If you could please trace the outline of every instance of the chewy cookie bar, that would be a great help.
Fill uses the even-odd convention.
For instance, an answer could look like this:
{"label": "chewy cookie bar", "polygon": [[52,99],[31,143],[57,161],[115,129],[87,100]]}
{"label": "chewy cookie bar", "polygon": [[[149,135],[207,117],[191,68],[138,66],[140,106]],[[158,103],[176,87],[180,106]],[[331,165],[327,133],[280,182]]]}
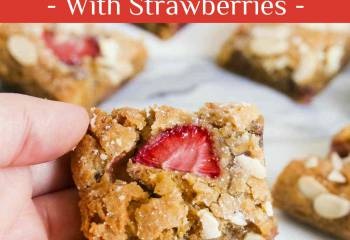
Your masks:
{"label": "chewy cookie bar", "polygon": [[254,80],[271,86],[287,94],[298,102],[309,102],[313,96],[320,92],[336,74],[340,72],[343,66],[348,62],[350,55],[350,49],[349,26],[344,24],[252,24],[247,24],[241,26],[224,45],[218,57],[219,64],[232,71],[249,77]]}
{"label": "chewy cookie bar", "polygon": [[231,104],[223,105],[208,103],[194,114],[166,106],[155,107],[145,110],[126,108],[115,109],[110,115],[98,109],[92,109],[91,123],[88,132],[74,152],[72,158],[72,166],[73,176],[80,195],[80,207],[82,218],[82,229],[87,239],[143,239],[147,240],[180,239],[225,239],[264,240],[273,239],[277,232],[269,190],[265,180],[266,174],[263,150],[263,118],[254,106],[248,105]]}
{"label": "chewy cookie bar", "polygon": [[[344,148],[338,146],[345,146],[342,141],[346,135],[345,130],[335,136],[331,153],[326,158],[314,157],[310,157],[300,160],[292,161],[283,171],[278,178],[273,190],[274,205],[299,220],[342,239],[350,239],[350,162],[349,151],[344,151]],[[337,150],[340,150],[338,155]]]}
{"label": "chewy cookie bar", "polygon": [[79,104],[86,107],[94,106],[119,88],[125,81],[129,79],[143,68],[146,58],[146,52],[142,43],[129,38],[119,33],[97,29],[96,25],[86,24],[0,24],[0,76],[7,86],[31,95]]}
{"label": "chewy cookie bar", "polygon": [[138,23],[137,25],[153,33],[162,39],[168,39],[175,35],[177,31],[179,31],[182,27],[186,25],[185,23]]}

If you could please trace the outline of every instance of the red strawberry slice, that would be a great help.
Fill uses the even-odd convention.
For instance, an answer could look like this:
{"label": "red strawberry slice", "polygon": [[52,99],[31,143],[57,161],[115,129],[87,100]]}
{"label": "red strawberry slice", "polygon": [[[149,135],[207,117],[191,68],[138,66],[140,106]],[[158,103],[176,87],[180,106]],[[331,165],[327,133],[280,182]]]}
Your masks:
{"label": "red strawberry slice", "polygon": [[81,38],[74,36],[68,39],[63,41],[56,38],[54,32],[50,31],[45,31],[43,34],[43,38],[45,42],[47,47],[51,49],[58,58],[63,62],[69,65],[79,65],[81,62],[83,57],[87,56],[94,57],[98,56],[100,53],[100,49],[98,43],[96,39],[92,37],[87,37]]}
{"label": "red strawberry slice", "polygon": [[213,144],[208,131],[202,127],[191,125],[184,126],[178,126],[163,132],[154,139],[145,144],[138,152],[133,161],[148,166],[159,168],[184,172],[190,172],[202,176],[207,176],[213,178],[218,177],[220,173],[219,161],[213,150]]}

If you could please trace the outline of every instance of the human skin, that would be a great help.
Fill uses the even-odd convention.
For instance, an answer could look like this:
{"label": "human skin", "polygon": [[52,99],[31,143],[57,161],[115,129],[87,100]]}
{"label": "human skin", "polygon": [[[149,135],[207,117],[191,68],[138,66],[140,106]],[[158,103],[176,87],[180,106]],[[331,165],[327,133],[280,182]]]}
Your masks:
{"label": "human skin", "polygon": [[22,95],[1,93],[0,98],[0,239],[13,240],[43,240],[47,239],[54,240],[59,239],[76,240],[83,238],[80,229],[80,217],[78,207],[78,195],[72,184],[68,158],[63,156],[74,148],[86,132],[89,120],[87,112],[83,108],[69,104],[45,100]]}

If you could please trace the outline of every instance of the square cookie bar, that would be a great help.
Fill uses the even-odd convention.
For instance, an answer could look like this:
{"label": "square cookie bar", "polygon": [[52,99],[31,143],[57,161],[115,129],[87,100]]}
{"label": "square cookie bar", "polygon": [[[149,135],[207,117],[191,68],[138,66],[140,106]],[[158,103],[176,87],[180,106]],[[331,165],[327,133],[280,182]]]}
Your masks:
{"label": "square cookie bar", "polygon": [[185,23],[137,23],[137,25],[153,33],[160,38],[165,40],[170,38],[174,35],[175,35],[177,31],[179,31],[182,27],[186,25]]}
{"label": "square cookie bar", "polygon": [[170,239],[186,239],[190,240],[211,239],[229,240],[233,239],[256,240],[273,239],[277,232],[266,175],[265,163],[263,151],[263,118],[254,106],[235,104],[221,105],[209,103],[194,114],[166,106],[154,107],[144,110],[125,108],[116,109],[110,114],[93,108],[90,127],[86,135],[74,151],[72,157],[72,170],[74,179],[80,195],[80,207],[82,219],[82,230],[87,239]]}
{"label": "square cookie bar", "polygon": [[345,24],[336,25],[332,24],[247,24],[241,26],[224,45],[218,57],[219,64],[232,71],[248,77],[254,80],[271,86],[285,93],[298,102],[308,102],[327,85],[330,80],[337,74],[348,61],[350,56],[350,49],[349,26]]}
{"label": "square cookie bar", "polygon": [[120,33],[98,29],[96,25],[86,24],[0,24],[0,76],[5,86],[27,94],[81,105],[87,107],[93,106],[101,101],[117,90],[124,83],[143,68],[147,55],[143,44]]}
{"label": "square cookie bar", "polygon": [[345,140],[349,141],[348,128],[336,135],[332,144],[331,153],[326,158],[314,157],[309,157],[304,159],[292,161],[283,171],[278,178],[273,190],[274,205],[296,219],[315,227],[322,231],[329,233],[341,239],[350,239],[350,166],[349,149],[344,148]]}

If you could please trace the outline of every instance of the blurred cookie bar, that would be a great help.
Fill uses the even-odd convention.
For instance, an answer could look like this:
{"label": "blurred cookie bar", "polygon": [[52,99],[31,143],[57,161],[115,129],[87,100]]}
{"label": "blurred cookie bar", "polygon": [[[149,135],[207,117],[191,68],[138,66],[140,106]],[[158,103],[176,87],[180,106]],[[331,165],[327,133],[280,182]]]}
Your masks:
{"label": "blurred cookie bar", "polygon": [[337,152],[341,157],[345,157],[349,156],[350,152],[350,125],[343,129],[333,138],[332,145],[332,151]]}
{"label": "blurred cookie bar", "polygon": [[340,72],[342,68],[349,60],[350,50],[349,25],[345,24],[247,24],[241,26],[224,45],[218,57],[219,64],[232,71],[249,77],[254,80],[271,86],[287,94],[298,102],[309,102],[313,96],[320,92],[335,75]]}
{"label": "blurred cookie bar", "polygon": [[137,25],[153,33],[162,39],[168,39],[170,38],[179,30],[184,26],[187,24],[183,23],[138,23]]}
{"label": "blurred cookie bar", "polygon": [[202,239],[217,239],[228,240],[235,239],[254,240],[273,239],[277,232],[276,224],[273,214],[269,189],[266,183],[266,172],[263,151],[263,118],[254,106],[235,104],[221,105],[209,103],[195,113],[190,113],[167,106],[155,107],[145,110],[126,108],[116,109],[110,114],[94,108],[91,113],[91,122],[88,132],[74,152],[72,158],[72,170],[74,179],[80,195],[80,207],[82,218],[82,230],[88,239]]}
{"label": "blurred cookie bar", "polygon": [[350,239],[350,158],[347,157],[349,149],[343,146],[349,147],[349,142],[344,142],[349,140],[348,128],[335,136],[332,146],[332,151],[326,158],[314,157],[309,157],[304,159],[292,161],[283,171],[278,178],[273,190],[274,205],[287,213],[293,217],[301,221],[342,239]]}
{"label": "blurred cookie bar", "polygon": [[31,95],[78,104],[87,107],[95,105],[117,90],[124,83],[143,68],[146,58],[146,52],[142,43],[116,32],[102,30],[91,24],[0,24],[0,76],[5,84],[9,87]]}

